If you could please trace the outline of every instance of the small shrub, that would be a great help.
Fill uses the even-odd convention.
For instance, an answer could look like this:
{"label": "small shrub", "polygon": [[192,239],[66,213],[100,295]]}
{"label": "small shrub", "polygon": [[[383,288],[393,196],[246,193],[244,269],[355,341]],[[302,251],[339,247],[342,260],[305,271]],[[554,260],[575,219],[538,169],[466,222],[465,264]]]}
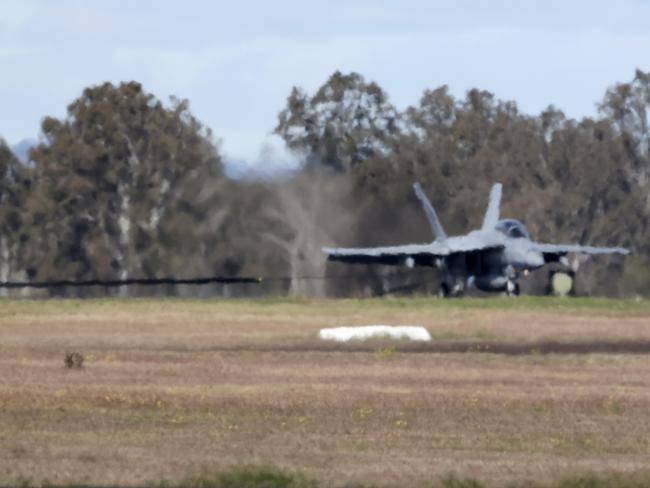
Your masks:
{"label": "small shrub", "polygon": [[484,485],[478,481],[472,478],[458,478],[453,475],[442,480],[442,488],[484,488]]}
{"label": "small shrub", "polygon": [[187,479],[180,484],[183,488],[314,488],[318,485],[313,481],[302,476],[289,473],[275,467],[257,466],[241,466],[222,473],[215,476],[200,476]]}
{"label": "small shrub", "polygon": [[84,358],[83,354],[76,352],[66,352],[64,360],[65,367],[70,369],[79,368],[83,368]]}
{"label": "small shrub", "polygon": [[385,358],[392,356],[395,352],[395,347],[393,346],[387,346],[389,347],[380,348],[375,351],[378,357]]}
{"label": "small shrub", "polygon": [[288,488],[294,485],[294,476],[275,468],[265,467],[242,467],[220,475],[221,487],[226,488]]}
{"label": "small shrub", "polygon": [[565,479],[558,484],[558,488],[645,488],[649,486],[650,480],[646,477],[642,477],[615,475],[601,477],[599,476],[585,476]]}

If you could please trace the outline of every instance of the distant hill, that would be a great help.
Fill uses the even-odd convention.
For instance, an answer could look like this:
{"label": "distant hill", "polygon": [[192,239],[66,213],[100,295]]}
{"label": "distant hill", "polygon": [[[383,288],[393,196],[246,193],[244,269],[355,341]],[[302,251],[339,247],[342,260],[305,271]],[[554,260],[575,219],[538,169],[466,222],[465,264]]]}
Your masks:
{"label": "distant hill", "polygon": [[37,140],[33,138],[26,138],[13,145],[9,146],[12,152],[21,162],[27,162],[28,158],[28,154],[31,149],[38,144]]}
{"label": "distant hill", "polygon": [[252,163],[247,160],[224,157],[224,164],[225,174],[232,179],[274,180],[283,178],[293,173],[296,168],[288,164],[279,164],[275,165],[271,164]]}

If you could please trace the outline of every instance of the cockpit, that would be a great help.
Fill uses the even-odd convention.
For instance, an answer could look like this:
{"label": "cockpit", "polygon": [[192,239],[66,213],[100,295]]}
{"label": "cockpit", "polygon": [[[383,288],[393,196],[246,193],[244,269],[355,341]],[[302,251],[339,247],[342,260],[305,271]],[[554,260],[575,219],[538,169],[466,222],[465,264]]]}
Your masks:
{"label": "cockpit", "polygon": [[526,228],[520,221],[513,219],[505,219],[499,221],[495,227],[495,229],[508,237],[513,238],[530,238],[529,234]]}

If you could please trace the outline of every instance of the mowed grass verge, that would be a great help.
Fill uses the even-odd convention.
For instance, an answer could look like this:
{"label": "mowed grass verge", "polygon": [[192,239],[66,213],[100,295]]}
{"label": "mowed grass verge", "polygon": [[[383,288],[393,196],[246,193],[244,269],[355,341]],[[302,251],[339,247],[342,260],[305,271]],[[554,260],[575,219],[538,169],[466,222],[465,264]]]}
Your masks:
{"label": "mowed grass verge", "polygon": [[[650,340],[650,306],[645,302],[578,299],[471,300],[391,299],[378,300],[186,300],[0,301],[0,485],[28,479],[34,482],[140,486],[152,480],[168,479],[171,484],[206,471],[219,472],[241,464],[265,464],[329,484],[361,483],[367,485],[426,486],[452,475],[480,479],[490,487],[515,482],[551,483],[570,475],[644,472],[650,453],[650,361],[646,354],[626,354],[614,349],[574,354],[537,351],[534,344],[611,344]],[[516,355],[487,353],[470,347],[464,352],[414,349],[403,342],[372,342],[359,347],[321,344],[316,335],[321,327],[368,324],[422,324],[433,334],[435,344],[526,344],[532,347]],[[86,355],[83,369],[64,369],[64,352],[79,351]]]}

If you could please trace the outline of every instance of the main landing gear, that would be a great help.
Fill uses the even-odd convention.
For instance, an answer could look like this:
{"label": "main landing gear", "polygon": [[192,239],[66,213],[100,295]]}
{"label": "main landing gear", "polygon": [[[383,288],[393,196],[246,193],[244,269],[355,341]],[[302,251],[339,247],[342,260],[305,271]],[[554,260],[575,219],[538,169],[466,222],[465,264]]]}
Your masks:
{"label": "main landing gear", "polygon": [[464,291],[464,287],[462,281],[458,281],[453,285],[448,284],[450,283],[444,282],[442,283],[438,292],[438,298],[458,297],[463,295]]}
{"label": "main landing gear", "polygon": [[[515,297],[520,295],[520,286],[518,282],[513,279],[505,279],[505,287],[504,284],[504,278],[501,278],[500,283],[496,283],[491,287],[479,287],[480,290],[491,292],[505,292],[506,296]],[[449,281],[446,281],[441,284],[437,296],[441,298],[458,297],[463,295],[465,291],[465,287],[462,281],[457,280],[454,285],[450,285]],[[466,287],[470,288],[474,285],[474,281],[470,278]]]}
{"label": "main landing gear", "polygon": [[445,283],[442,283],[437,294],[438,298],[446,298],[449,296],[450,290],[449,286]]}

